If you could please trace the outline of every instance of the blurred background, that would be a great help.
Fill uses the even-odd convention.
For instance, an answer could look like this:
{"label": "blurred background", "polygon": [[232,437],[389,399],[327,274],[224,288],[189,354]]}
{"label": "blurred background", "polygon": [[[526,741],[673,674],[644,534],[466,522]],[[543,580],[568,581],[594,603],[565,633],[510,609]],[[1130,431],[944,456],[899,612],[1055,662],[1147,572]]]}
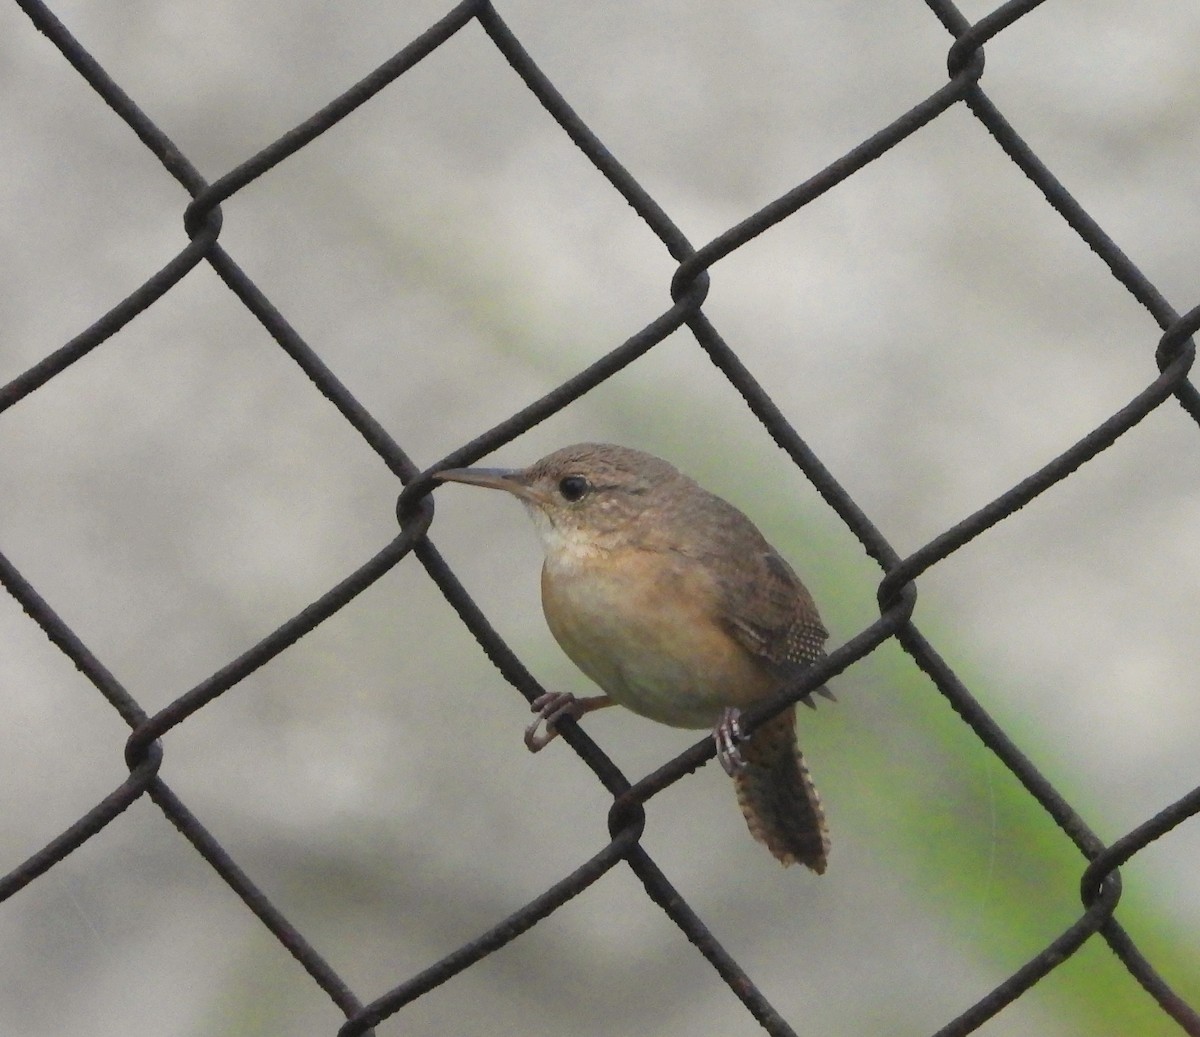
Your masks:
{"label": "blurred background", "polygon": [[[902,554],[909,553],[1061,452],[1151,382],[1159,330],[960,106],[714,268],[705,311],[817,454]],[[624,341],[669,306],[670,258],[472,25],[338,126],[226,202],[221,244],[417,463],[427,466]],[[561,742],[534,758],[520,744],[527,713],[411,557],[309,636],[166,736],[163,778],[365,1001],[498,922],[605,845],[607,802],[594,779]],[[396,480],[204,264],[115,337],[0,417],[0,548],[149,712],[158,710],[310,603],[395,536]],[[710,766],[651,801],[645,846],[798,1033],[930,1034],[1037,953],[1078,916],[1079,855],[898,649],[889,644],[835,681],[838,703],[801,716],[801,740],[829,815],[834,847],[825,877],[782,868],[748,836],[724,774]],[[1089,466],[920,578],[916,622],[994,716],[1106,842],[1119,837],[1197,785],[1200,443],[1194,423],[1169,402]],[[499,13],[591,128],[698,246],[805,179],[941,86],[950,37],[918,1],[618,4],[502,0]],[[152,805],[142,801],[0,909],[0,1033],[22,1035],[334,1034],[342,1018],[325,996]],[[1200,7],[1182,0],[1142,3],[1047,3],[989,43],[983,87],[1045,162],[1181,313],[1196,303],[1200,223]],[[12,3],[0,7],[0,383],[7,382],[96,320],[182,248],[185,193]],[[102,5],[60,0],[54,12],[205,176],[214,180],[330,101],[449,10],[435,0]],[[380,1026],[379,1034],[670,1035],[757,1032],[742,1006],[621,867],[532,931]],[[807,580],[838,645],[873,621],[878,571],[685,332],[488,460],[518,466],[577,439],[613,440],[661,454],[746,510]],[[122,780],[126,726],[8,596],[0,598],[2,872],[41,848]],[[540,549],[521,509],[504,499],[453,486],[438,490],[432,537],[512,647],[548,688],[589,690],[546,631],[537,598]],[[1118,917],[1179,993],[1200,1003],[1200,826],[1191,821],[1129,861]],[[1062,1036],[1179,1033],[1096,938],[981,1032]],[[588,718],[587,729],[635,780],[698,738],[613,710]]]}

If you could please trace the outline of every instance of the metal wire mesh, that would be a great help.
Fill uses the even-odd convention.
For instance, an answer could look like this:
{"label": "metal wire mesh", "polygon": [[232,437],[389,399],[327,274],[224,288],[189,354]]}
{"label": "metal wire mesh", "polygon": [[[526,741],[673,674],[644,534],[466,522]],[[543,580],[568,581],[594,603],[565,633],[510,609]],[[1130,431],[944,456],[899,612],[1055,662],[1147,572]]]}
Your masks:
{"label": "metal wire mesh", "polygon": [[[1122,888],[1117,868],[1200,810],[1199,787],[1106,846],[977,701],[911,620],[921,575],[1055,485],[1131,431],[1161,404],[1178,405],[1200,423],[1200,396],[1188,380],[1200,307],[1180,316],[1039,159],[980,88],[984,44],[1038,6],[1037,0],[1009,2],[971,25],[950,2],[926,0],[951,37],[946,84],[821,171],[697,249],[562,98],[491,4],[467,0],[320,111],[211,185],[41,2],[17,0],[24,12],[192,197],[184,220],[190,240],[177,256],[90,327],[0,389],[0,411],[18,405],[172,291],[198,264],[207,263],[404,485],[397,508],[401,532],[369,561],[257,644],[154,714],[148,714],[21,573],[0,555],[0,580],[25,611],[116,710],[132,731],[124,750],[130,776],[65,831],[0,879],[0,901],[9,898],[68,857],[142,797],[152,801],[345,1014],[341,1035],[363,1034],[457,974],[518,937],[614,868],[627,866],[767,1034],[793,1034],[793,1022],[782,1017],[641,845],[645,802],[707,761],[714,751],[707,738],[632,785],[587,734],[570,726],[563,735],[612,796],[609,845],[495,926],[366,1004],[159,776],[165,736],[307,634],[411,554],[421,563],[500,672],[530,701],[543,690],[501,639],[428,538],[433,516],[430,472],[473,462],[549,418],[684,327],[745,400],[745,404],[880,566],[879,619],[843,644],[772,704],[756,710],[750,723],[784,707],[894,638],[908,652],[980,740],[1009,769],[1079,852],[1082,907],[1075,921],[1030,960],[937,1032],[943,1035],[971,1033],[1058,967],[1092,936],[1101,936],[1128,970],[1131,996],[1139,985],[1186,1034],[1200,1034],[1200,1014],[1176,994],[1115,918]],[[1159,373],[1123,407],[1060,455],[905,558],[896,552],[798,434],[703,311],[710,269],[767,229],[782,222],[951,110],[965,107],[1163,330],[1154,356]],[[222,203],[297,153],[425,59],[474,21],[555,122],[655,234],[678,264],[671,285],[672,306],[604,358],[423,471],[295,330],[220,243]]]}

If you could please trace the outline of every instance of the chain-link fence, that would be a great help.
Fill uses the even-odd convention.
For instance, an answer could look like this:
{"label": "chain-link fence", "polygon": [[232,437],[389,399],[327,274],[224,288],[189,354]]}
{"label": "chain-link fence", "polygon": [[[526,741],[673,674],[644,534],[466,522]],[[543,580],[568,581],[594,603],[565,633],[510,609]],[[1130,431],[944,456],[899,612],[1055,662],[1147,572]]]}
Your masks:
{"label": "chain-link fence", "polygon": [[[0,580],[30,618],[91,682],[133,732],[123,749],[130,776],[0,881],[4,900],[47,876],[140,801],[152,801],[346,1016],[343,1035],[366,1033],[388,1019],[404,1025],[405,1008],[530,930],[615,869],[630,869],[651,904],[674,923],[764,1031],[775,1035],[808,1031],[803,1020],[782,1015],[644,846],[645,803],[712,759],[708,738],[633,783],[583,730],[569,726],[563,736],[609,794],[610,843],[498,923],[412,972],[383,994],[354,987],[332,964],[300,922],[265,891],[164,779],[162,769],[171,749],[170,735],[328,620],[399,564],[421,564],[506,680],[532,702],[544,689],[502,639],[429,538],[434,516],[429,471],[474,462],[555,415],[684,329],[745,401],[745,405],[879,565],[878,619],[842,642],[774,705],[776,711],[891,641],[901,645],[982,743],[999,758],[1077,851],[1082,904],[1060,934],[937,1032],[944,1035],[972,1033],[1047,977],[1093,937],[1104,940],[1126,969],[1129,998],[1150,997],[1183,1033],[1200,1034],[1200,1015],[1172,988],[1195,977],[1166,976],[1119,922],[1122,887],[1117,869],[1200,810],[1200,788],[1162,807],[1112,844],[1106,844],[971,693],[912,620],[921,576],[1040,495],[1050,492],[1094,457],[1137,429],[1160,407],[1179,407],[1200,423],[1200,397],[1188,380],[1200,307],[1181,316],[1053,174],[982,90],[983,45],[1020,22],[1038,2],[1008,2],[972,24],[950,3],[928,0],[927,5],[951,36],[946,83],[823,169],[697,248],[572,108],[491,4],[462,2],[363,80],[211,184],[46,6],[31,0],[17,1],[38,29],[193,198],[184,218],[189,242],[175,257],[81,333],[0,389],[0,409],[17,408],[182,285],[198,267],[209,266],[404,486],[398,505],[400,533],[328,591],[252,647],[156,711],[139,702],[73,630],[64,603],[51,601],[6,557],[0,557]],[[773,398],[704,313],[710,271],[753,239],[796,214],[950,112],[967,110],[1163,331],[1154,355],[1157,370],[1121,408],[1048,463],[908,554],[896,550],[795,429]],[[558,126],[653,233],[677,264],[670,286],[671,305],[616,349],[427,468],[413,459],[278,309],[222,242],[222,205],[291,160],[471,26],[477,26]]]}

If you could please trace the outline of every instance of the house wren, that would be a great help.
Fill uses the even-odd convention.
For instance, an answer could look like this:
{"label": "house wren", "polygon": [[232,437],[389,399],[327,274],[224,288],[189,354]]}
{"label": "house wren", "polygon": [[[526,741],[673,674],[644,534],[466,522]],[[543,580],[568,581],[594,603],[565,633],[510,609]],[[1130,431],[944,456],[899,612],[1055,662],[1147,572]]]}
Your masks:
{"label": "house wren", "polygon": [[617,703],[658,722],[684,728],[713,728],[721,762],[733,777],[737,798],[752,834],[786,865],[798,860],[818,874],[825,870],[829,842],[819,799],[797,746],[794,708],[788,708],[743,738],[737,724],[739,710],[773,696],[783,684],[822,658],[826,634],[811,596],[794,572],[743,513],[655,456],[621,446],[588,443],[559,449],[524,469],[453,469],[437,473],[439,479],[504,490],[521,500],[534,520],[546,551],[541,577],[542,608],[551,631],[569,658],[606,693],[582,700],[561,692],[544,695],[532,705],[538,716],[526,731],[526,744],[535,752],[555,736],[555,721]]}

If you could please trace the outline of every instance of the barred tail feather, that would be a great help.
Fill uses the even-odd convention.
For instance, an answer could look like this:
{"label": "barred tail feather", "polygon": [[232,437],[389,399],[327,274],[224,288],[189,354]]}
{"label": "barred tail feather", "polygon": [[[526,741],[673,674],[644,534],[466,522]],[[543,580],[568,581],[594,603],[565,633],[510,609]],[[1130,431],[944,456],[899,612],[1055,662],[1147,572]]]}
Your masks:
{"label": "barred tail feather", "polygon": [[829,847],[829,837],[819,798],[797,746],[794,709],[788,709],[758,728],[739,748],[745,765],[734,777],[737,798],[752,836],[765,844],[772,854],[786,866],[798,861],[818,874],[825,872]]}

